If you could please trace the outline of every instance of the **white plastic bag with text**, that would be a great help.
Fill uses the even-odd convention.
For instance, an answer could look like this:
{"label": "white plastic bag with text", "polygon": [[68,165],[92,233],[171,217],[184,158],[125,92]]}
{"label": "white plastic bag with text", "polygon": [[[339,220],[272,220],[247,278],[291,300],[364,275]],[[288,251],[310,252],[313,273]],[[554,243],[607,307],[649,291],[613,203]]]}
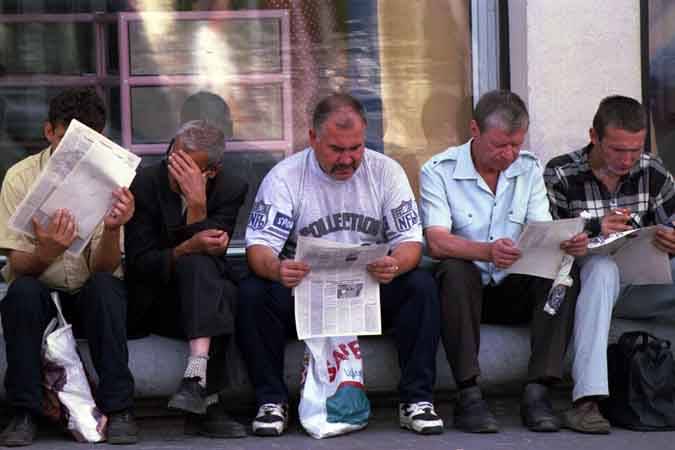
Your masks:
{"label": "white plastic bag with text", "polygon": [[299,407],[299,416],[301,424],[308,434],[317,439],[339,435],[362,429],[367,425],[370,414],[370,404],[367,398],[363,381],[363,363],[357,336],[340,337],[314,338],[305,340],[306,344],[301,396]]}

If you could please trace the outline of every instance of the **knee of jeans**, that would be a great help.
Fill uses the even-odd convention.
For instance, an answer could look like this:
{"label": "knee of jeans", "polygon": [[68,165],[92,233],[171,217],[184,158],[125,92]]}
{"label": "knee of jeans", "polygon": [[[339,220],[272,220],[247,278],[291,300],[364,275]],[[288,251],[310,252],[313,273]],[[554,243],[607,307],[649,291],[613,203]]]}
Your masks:
{"label": "knee of jeans", "polygon": [[583,264],[581,271],[581,276],[582,284],[589,282],[591,278],[599,278],[604,282],[618,285],[620,282],[620,274],[618,266],[613,258],[606,256],[593,256]]}
{"label": "knee of jeans", "polygon": [[32,314],[44,308],[43,300],[41,295],[44,288],[41,282],[36,278],[28,276],[21,276],[13,281],[9,287],[6,296],[2,301],[1,308],[3,319],[8,319],[11,317],[20,317],[28,314]]}
{"label": "knee of jeans", "polygon": [[268,295],[266,291],[264,281],[259,279],[256,277],[246,277],[239,284],[237,306],[237,316],[245,316],[252,313],[254,315],[263,307]]}
{"label": "knee of jeans", "polygon": [[437,302],[437,295],[438,287],[432,275],[428,271],[421,269],[415,269],[405,274],[405,289],[415,297],[415,301]]}

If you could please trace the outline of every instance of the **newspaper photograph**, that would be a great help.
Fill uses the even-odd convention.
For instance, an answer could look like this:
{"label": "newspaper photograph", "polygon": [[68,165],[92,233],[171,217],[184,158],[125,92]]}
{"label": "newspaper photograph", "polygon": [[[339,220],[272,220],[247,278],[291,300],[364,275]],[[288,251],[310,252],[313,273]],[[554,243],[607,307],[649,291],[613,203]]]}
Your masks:
{"label": "newspaper photograph", "polygon": [[9,227],[18,232],[35,238],[32,221],[33,216],[44,228],[48,225],[50,217],[59,209],[68,209],[75,219],[77,228],[76,239],[67,251],[73,254],[80,254],[91,238],[96,227],[102,220],[112,205],[112,192],[119,187],[128,187],[135,176],[136,169],[140,162],[140,157],[126,150],[97,132],[78,121],[73,119],[46,166],[32,186],[28,194],[19,205],[9,220]]}
{"label": "newspaper photograph", "polygon": [[526,225],[516,244],[521,251],[521,258],[504,272],[531,275],[551,279],[555,279],[559,272],[563,257],[565,253],[560,249],[560,243],[571,238],[582,231],[584,226],[582,218],[573,218],[552,221],[538,222],[531,222]]}
{"label": "newspaper photograph", "polygon": [[595,237],[589,241],[589,255],[602,255],[611,256],[617,264],[620,274],[621,283],[637,285],[652,284],[669,284],[673,283],[670,263],[668,254],[663,252],[653,245],[655,234],[659,226],[657,225],[612,234],[606,237],[602,236]]}
{"label": "newspaper photograph", "polygon": [[351,244],[344,244],[312,237],[298,237],[295,260],[306,262],[310,267],[310,272],[294,290],[295,302],[295,320],[299,339],[318,337],[354,335],[381,335],[380,300],[379,282],[366,271],[368,264],[386,255],[389,249],[388,245],[377,245],[363,246]]}

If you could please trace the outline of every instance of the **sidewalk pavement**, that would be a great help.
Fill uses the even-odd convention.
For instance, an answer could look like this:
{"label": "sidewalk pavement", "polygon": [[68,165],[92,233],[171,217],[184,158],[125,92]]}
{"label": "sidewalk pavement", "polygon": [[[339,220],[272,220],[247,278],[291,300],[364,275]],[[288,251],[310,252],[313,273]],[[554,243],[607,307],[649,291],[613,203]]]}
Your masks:
{"label": "sidewalk pavement", "polygon": [[[462,433],[452,428],[452,416],[453,402],[446,398],[436,404],[437,409],[447,424],[444,434],[433,436],[419,436],[399,428],[396,408],[390,400],[377,402],[369,426],[365,430],[344,436],[321,440],[316,440],[301,432],[295,416],[288,433],[279,438],[260,438],[251,436],[241,439],[221,440],[182,435],[182,418],[174,416],[153,417],[147,416],[140,419],[141,441],[135,446],[120,447],[132,450],[178,449],[221,450],[316,450],[505,450],[619,450],[656,449],[663,450],[675,448],[675,433],[667,432],[644,433],[618,429],[613,429],[611,435],[599,436],[578,434],[567,430],[546,434],[529,432],[521,426],[519,416],[519,399],[511,397],[487,399],[503,427],[499,434],[481,435]],[[49,450],[121,449],[107,444],[78,444],[54,428],[46,429],[42,427],[37,442],[30,448]],[[562,391],[555,394],[554,405],[558,411],[569,406],[569,391]],[[251,419],[248,415],[236,417],[246,423]]]}

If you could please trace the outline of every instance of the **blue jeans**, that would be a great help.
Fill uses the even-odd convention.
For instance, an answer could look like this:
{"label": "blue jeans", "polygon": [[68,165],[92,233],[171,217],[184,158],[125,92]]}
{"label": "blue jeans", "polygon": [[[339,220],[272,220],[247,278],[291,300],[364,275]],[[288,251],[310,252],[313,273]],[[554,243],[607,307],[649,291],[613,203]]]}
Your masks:
{"label": "blue jeans", "polygon": [[[612,258],[603,256],[590,256],[580,260],[581,268],[581,289],[577,301],[572,348],[573,352],[572,374],[574,381],[573,400],[588,396],[608,396],[607,365],[607,345],[612,316],[625,319],[654,319],[671,322],[675,322],[675,285],[660,285],[622,286],[618,267]],[[671,271],[675,281],[675,262],[671,259]]]}

